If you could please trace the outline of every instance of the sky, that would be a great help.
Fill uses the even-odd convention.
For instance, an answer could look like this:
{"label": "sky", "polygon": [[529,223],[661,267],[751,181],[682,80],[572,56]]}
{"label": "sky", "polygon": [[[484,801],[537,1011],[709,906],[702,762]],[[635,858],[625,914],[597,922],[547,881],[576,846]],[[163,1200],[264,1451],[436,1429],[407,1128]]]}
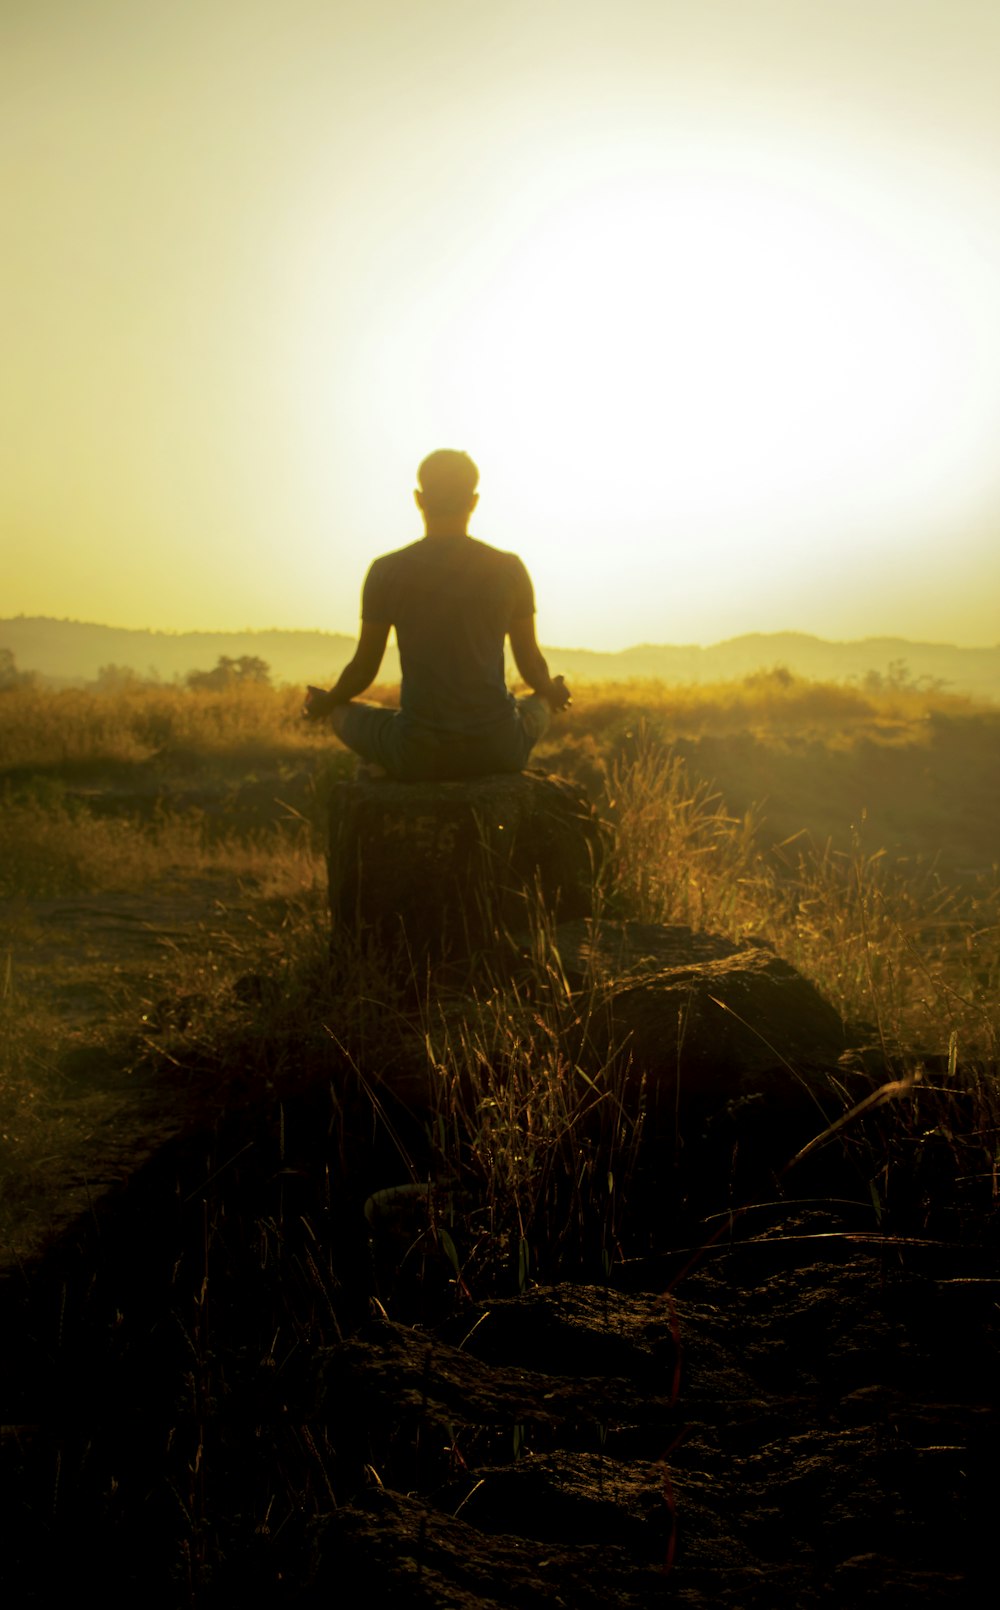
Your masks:
{"label": "sky", "polygon": [[989,0],[291,0],[0,0],[0,617],[27,613],[167,630],[356,629],[361,585],[370,559],[422,535],[411,492],[419,459],[441,445],[468,450],[482,470],[474,535],[522,554],[535,581],[541,641],[609,650],[643,642],[710,643],[744,632],[799,630],[837,639],[887,634],[976,645],[1000,640],[1000,6]]}

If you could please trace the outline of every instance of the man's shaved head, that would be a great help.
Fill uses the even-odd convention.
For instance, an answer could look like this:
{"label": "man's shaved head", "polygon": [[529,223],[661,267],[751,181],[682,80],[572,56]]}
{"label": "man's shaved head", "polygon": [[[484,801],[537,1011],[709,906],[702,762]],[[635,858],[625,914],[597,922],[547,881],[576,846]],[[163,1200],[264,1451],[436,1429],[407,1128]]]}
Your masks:
{"label": "man's shaved head", "polygon": [[420,464],[417,477],[425,513],[436,516],[467,513],[475,497],[480,471],[466,452],[443,448],[432,453]]}

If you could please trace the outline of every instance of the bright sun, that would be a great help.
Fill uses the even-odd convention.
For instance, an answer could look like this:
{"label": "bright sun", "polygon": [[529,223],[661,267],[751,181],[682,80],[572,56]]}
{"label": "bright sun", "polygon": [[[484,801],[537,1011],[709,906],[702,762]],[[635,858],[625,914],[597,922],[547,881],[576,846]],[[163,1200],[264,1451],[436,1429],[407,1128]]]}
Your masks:
{"label": "bright sun", "polygon": [[996,420],[967,381],[978,337],[961,290],[975,264],[936,246],[928,224],[918,250],[905,215],[870,204],[865,211],[835,189],[814,197],[804,185],[708,165],[700,171],[615,175],[528,210],[518,230],[490,236],[478,254],[427,282],[384,351],[395,350],[392,389],[400,409],[429,421],[423,440],[457,441],[503,468],[503,487],[490,486],[490,513],[523,528],[526,510],[555,536],[571,527],[577,547],[605,543],[610,522],[629,521],[640,546],[644,532],[681,532],[695,540],[743,542],[748,531],[778,551],[818,518],[860,544],[875,523],[906,528],[941,488],[991,460],[983,441]]}
{"label": "bright sun", "polygon": [[617,186],[576,200],[519,243],[508,263],[468,300],[465,372],[449,378],[463,396],[467,436],[496,444],[531,476],[531,494],[541,508],[564,506],[569,485],[581,506],[635,518],[663,508],[698,525],[769,510],[773,516],[823,497],[842,501],[848,484],[866,499],[892,499],[909,486],[915,502],[951,460],[960,431],[941,428],[941,396],[960,392],[955,307],[935,292],[934,265],[908,260],[890,236],[785,193],[702,178],[695,184]]}
{"label": "bright sun", "polygon": [[[469,215],[461,252],[415,235],[412,261],[381,261],[370,281],[371,323],[358,329],[358,360],[380,435],[362,472],[373,485],[405,485],[422,453],[445,444],[472,451],[484,471],[477,534],[529,556],[550,641],[595,638],[682,640],[696,615],[703,635],[744,617],[746,600],[766,596],[773,630],[796,621],[806,601],[828,588],[848,597],[859,560],[871,585],[912,561],[915,543],[952,528],[991,483],[1000,417],[1000,320],[990,282],[990,260],[967,233],[943,227],[945,202],[911,174],[871,182],[857,166],[815,159],[797,169],[786,142],[745,156],[728,147],[662,158],[553,166],[501,206],[484,196],[481,218]],[[333,360],[312,369],[330,404],[311,411],[324,425],[343,403],[342,367]]]}

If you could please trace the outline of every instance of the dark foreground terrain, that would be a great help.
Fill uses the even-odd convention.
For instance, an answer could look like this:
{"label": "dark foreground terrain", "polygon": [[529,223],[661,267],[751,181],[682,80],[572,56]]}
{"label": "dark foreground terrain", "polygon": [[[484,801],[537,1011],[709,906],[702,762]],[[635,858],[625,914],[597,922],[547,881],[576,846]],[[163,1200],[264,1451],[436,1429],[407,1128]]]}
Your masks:
{"label": "dark foreground terrain", "polygon": [[[260,1086],[214,1125],[203,1116],[80,1219],[34,1266],[8,1269],[3,1288],[5,1542],[2,1567],[19,1604],[51,1604],[54,1593],[88,1583],[106,1602],[228,1606],[247,1596],[278,1606],[719,1606],[988,1605],[993,1573],[984,1552],[995,1512],[1000,1273],[995,1244],[995,1127],[983,1126],[976,1084],[953,1068],[872,1107],[787,1168],[818,1130],[816,1115],[773,1079],[765,1098],[684,1107],[682,1127],[652,1128],[630,1157],[629,1204],[598,1250],[554,1230],[536,1273],[509,1224],[490,1238],[491,1208],[462,1176],[442,1180],[426,1115],[399,1098],[405,1055],[374,1090],[341,1041],[318,1074],[307,1046],[282,1043],[267,1051],[297,1074],[280,1102]],[[598,1143],[582,1128],[575,1156],[585,1173]],[[596,1218],[614,1182],[591,1170]],[[853,1073],[853,1095],[883,1077]]]}
{"label": "dark foreground terrain", "polygon": [[[44,1605],[83,1588],[107,1604],[498,1607],[993,1605],[999,1295],[994,906],[919,906],[903,928],[862,855],[845,858],[827,907],[817,877],[770,929],[755,919],[757,860],[707,880],[721,819],[691,825],[691,791],[681,776],[658,817],[662,774],[636,795],[631,872],[644,901],[632,960],[609,942],[600,993],[572,963],[566,937],[462,989],[440,979],[395,978],[370,954],[330,960],[308,854],[289,861],[263,806],[300,828],[313,806],[310,774],[268,771],[212,795],[196,770],[198,819],[246,835],[246,856],[229,867],[168,817],[130,871],[117,821],[160,821],[160,794],[138,807],[110,791],[62,803],[43,842],[34,803],[14,821],[21,869],[39,868],[7,898],[7,978],[0,1000],[14,1083],[4,1126],[6,1254],[0,1284],[0,1466],[5,1534],[0,1573],[10,1604]],[[995,750],[977,726],[963,747],[914,747],[816,756],[808,745],[690,744],[736,811],[771,787],[789,818],[769,817],[778,840],[800,815],[821,842],[828,815],[853,822],[855,799],[914,861],[937,845],[958,874],[981,879],[995,858]],[[890,1021],[842,1024],[849,961],[884,1009],[925,999],[934,1052]],[[727,972],[746,963],[748,975],[792,989],[795,1005],[748,1032]],[[48,1021],[60,1045],[48,1060],[37,1045]],[[726,939],[709,916],[727,909]]]}

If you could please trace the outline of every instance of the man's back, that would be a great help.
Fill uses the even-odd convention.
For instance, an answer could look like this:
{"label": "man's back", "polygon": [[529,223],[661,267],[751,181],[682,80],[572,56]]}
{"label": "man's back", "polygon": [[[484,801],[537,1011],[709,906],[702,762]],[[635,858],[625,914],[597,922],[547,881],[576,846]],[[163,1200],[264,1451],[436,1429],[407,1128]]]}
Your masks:
{"label": "man's back", "polygon": [[535,610],[530,578],[520,559],[466,535],[427,537],[375,560],[366,579],[362,609],[363,620],[395,626],[402,670],[401,709],[408,720],[442,732],[472,734],[513,717],[514,701],[505,684],[503,641],[513,622],[530,618]]}
{"label": "man's back", "polygon": [[[423,515],[426,537],[374,561],[364,587],[360,640],[353,656],[330,691],[309,687],[304,713],[309,720],[328,718],[340,739],[363,758],[399,780],[452,779],[521,770],[555,712],[569,704],[569,691],[561,677],[552,678],[535,637],[533,588],[521,559],[470,537],[467,526],[478,501],[478,469],[466,453],[444,448],[429,455],[420,465],[415,500]],[[378,675],[391,627],[396,628],[402,671],[402,710],[354,702]],[[508,634],[516,668],[533,692],[516,700],[505,687],[504,642]]]}

